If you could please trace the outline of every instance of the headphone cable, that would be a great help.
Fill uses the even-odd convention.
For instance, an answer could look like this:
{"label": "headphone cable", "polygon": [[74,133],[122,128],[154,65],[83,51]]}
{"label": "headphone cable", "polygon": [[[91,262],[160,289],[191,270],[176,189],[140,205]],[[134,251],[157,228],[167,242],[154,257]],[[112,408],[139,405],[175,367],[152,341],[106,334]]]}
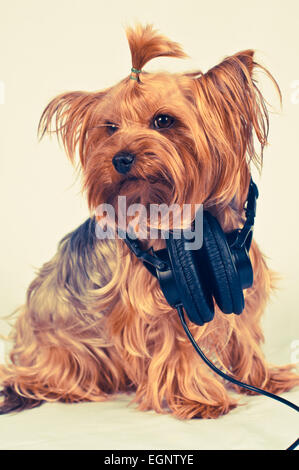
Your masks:
{"label": "headphone cable", "polygon": [[[299,407],[293,403],[283,398],[272,393],[248,384],[239,381],[233,377],[226,374],[215,366],[205,355],[200,348],[193,337],[186,323],[185,319],[182,305],[178,305],[174,308],[176,308],[180,318],[183,327],[190,341],[194,348],[201,358],[212,370],[225,379],[239,386],[254,392],[267,396],[280,402],[292,408],[298,412],[299,411]],[[299,438],[290,446],[285,450],[294,450],[299,444]]]}

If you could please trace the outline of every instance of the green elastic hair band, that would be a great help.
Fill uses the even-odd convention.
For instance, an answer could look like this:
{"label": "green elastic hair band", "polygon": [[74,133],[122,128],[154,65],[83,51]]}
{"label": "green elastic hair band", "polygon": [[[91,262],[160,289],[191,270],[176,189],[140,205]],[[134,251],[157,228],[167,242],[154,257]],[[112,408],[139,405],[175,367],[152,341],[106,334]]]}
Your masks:
{"label": "green elastic hair band", "polygon": [[[131,68],[131,72],[132,72],[136,74],[138,74],[142,72],[142,71],[137,69],[133,67]],[[133,76],[132,74],[130,77],[130,79],[138,81],[138,78]]]}

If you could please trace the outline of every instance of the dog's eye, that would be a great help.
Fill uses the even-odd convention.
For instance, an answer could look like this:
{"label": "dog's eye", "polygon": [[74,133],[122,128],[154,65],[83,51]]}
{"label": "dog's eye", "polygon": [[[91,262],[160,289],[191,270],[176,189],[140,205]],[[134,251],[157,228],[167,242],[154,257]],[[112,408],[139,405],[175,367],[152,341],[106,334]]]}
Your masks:
{"label": "dog's eye", "polygon": [[153,123],[155,128],[158,129],[164,129],[169,128],[173,125],[174,121],[174,118],[168,115],[161,114],[157,116],[154,119]]}
{"label": "dog's eye", "polygon": [[106,126],[108,134],[111,135],[115,133],[118,129],[118,126],[115,124],[111,122],[106,122]]}

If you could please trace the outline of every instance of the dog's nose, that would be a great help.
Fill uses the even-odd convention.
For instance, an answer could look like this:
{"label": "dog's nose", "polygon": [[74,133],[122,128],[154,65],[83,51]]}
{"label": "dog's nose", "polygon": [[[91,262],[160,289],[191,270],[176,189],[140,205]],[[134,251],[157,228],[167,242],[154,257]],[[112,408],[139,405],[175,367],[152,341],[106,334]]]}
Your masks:
{"label": "dog's nose", "polygon": [[130,153],[125,152],[121,152],[119,153],[118,153],[113,157],[112,162],[115,168],[119,173],[123,174],[127,173],[130,169],[135,158],[135,155]]}

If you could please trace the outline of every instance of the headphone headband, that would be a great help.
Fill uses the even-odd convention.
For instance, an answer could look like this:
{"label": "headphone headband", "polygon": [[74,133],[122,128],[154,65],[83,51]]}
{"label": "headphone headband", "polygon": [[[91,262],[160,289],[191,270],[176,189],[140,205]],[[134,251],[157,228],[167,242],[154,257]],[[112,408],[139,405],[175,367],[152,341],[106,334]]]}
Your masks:
{"label": "headphone headband", "polygon": [[[253,229],[255,216],[256,216],[256,201],[259,195],[258,189],[256,185],[253,181],[251,176],[249,187],[247,198],[245,204],[245,212],[246,220],[243,228],[239,230],[235,241],[230,248],[239,249],[243,248],[248,238],[249,234],[251,234]],[[252,236],[250,238],[249,247],[247,244],[247,249],[249,250],[251,242]]]}

